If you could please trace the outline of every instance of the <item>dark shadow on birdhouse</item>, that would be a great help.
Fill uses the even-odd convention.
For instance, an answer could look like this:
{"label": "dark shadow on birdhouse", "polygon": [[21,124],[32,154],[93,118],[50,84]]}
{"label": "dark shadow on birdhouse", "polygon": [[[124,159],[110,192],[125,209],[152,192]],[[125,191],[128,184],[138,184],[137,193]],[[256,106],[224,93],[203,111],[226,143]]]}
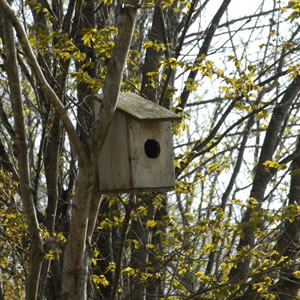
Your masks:
{"label": "dark shadow on birdhouse", "polygon": [[[174,175],[173,152],[173,148],[171,128],[171,121],[181,117],[168,110],[133,93],[121,93],[119,97],[116,111],[106,139],[99,157],[99,171],[100,191],[103,193],[112,193],[142,191],[166,191],[172,189],[175,183]],[[100,103],[95,102],[95,112],[99,111]]]}

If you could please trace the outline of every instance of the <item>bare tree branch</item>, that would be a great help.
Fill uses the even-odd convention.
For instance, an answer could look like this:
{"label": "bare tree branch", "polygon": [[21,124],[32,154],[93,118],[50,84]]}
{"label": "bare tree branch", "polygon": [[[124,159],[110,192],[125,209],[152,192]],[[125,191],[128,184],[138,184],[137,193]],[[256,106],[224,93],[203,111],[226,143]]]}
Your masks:
{"label": "bare tree branch", "polygon": [[[207,30],[207,33],[198,54],[196,59],[195,62],[198,63],[198,61],[203,55],[207,55],[211,42],[214,36],[216,30],[223,15],[231,1],[232,0],[224,0],[213,18],[209,27]],[[181,101],[181,102],[178,106],[175,111],[175,113],[180,113],[185,107],[187,103],[190,94],[190,90],[186,88],[185,87],[180,97]],[[198,70],[193,70],[189,73],[187,81],[188,80],[190,79],[195,80],[196,77],[198,73]]]}
{"label": "bare tree branch", "polygon": [[4,42],[6,50],[6,70],[8,77],[10,89],[10,94],[12,103],[14,120],[15,134],[15,142],[16,154],[18,162],[18,167],[20,183],[20,193],[23,203],[29,229],[30,237],[31,254],[30,259],[29,272],[26,284],[26,300],[32,300],[37,299],[38,285],[43,257],[43,243],[40,236],[38,220],[37,219],[36,210],[34,206],[31,186],[28,156],[28,148],[26,138],[24,119],[24,111],[22,99],[21,86],[18,72],[16,50],[13,33],[13,28],[10,20],[6,17],[3,21],[5,20],[5,26],[3,26],[4,36]]}
{"label": "bare tree branch", "polygon": [[41,70],[31,47],[23,28],[15,14],[8,4],[6,0],[0,0],[0,8],[7,17],[12,23],[15,29],[25,55],[25,57],[32,70],[37,81],[45,95],[47,96],[51,103],[54,107],[65,127],[68,133],[70,141],[78,155],[81,160],[84,161],[86,160],[86,152],[78,137],[75,129],[71,121],[66,112],[65,108],[54,91],[48,83],[43,74]]}
{"label": "bare tree branch", "polygon": [[[271,178],[272,174],[271,172],[265,169],[264,162],[268,160],[272,160],[274,152],[278,143],[278,136],[284,119],[293,101],[297,95],[300,89],[300,76],[297,76],[288,87],[281,101],[275,108],[267,130],[255,175],[250,196],[254,198],[261,205],[264,200],[264,194],[268,183]],[[253,226],[252,222],[250,222],[251,214],[254,210],[259,209],[259,207],[253,208],[249,207],[246,211],[241,222],[249,224],[242,229],[244,233],[239,242],[238,249],[239,250],[246,246],[253,247],[255,240]],[[237,278],[244,278],[248,271],[250,262],[248,258],[238,263],[237,268],[231,269],[230,275],[230,279],[233,280]]]}

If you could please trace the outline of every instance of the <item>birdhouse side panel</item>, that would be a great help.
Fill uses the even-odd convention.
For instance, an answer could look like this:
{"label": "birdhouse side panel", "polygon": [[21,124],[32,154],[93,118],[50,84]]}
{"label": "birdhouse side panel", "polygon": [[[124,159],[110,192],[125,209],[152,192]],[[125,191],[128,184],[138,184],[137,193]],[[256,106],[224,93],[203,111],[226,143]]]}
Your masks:
{"label": "birdhouse side panel", "polygon": [[100,191],[110,193],[131,189],[132,185],[128,150],[128,142],[127,123],[127,119],[125,115],[119,112],[115,112],[112,123],[109,130],[108,135],[103,146],[99,159],[99,169]]}
{"label": "birdhouse side panel", "polygon": [[129,127],[129,147],[133,185],[136,189],[149,190],[165,191],[173,188],[175,183],[174,177],[173,148],[171,130],[171,125],[169,121],[144,121],[144,122],[131,119],[128,121]]}

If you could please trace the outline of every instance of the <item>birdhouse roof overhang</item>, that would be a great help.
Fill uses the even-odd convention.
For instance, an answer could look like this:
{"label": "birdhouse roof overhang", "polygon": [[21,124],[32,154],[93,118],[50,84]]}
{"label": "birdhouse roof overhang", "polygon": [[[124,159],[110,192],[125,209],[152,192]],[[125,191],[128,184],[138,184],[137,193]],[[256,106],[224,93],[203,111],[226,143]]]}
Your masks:
{"label": "birdhouse roof overhang", "polygon": [[126,114],[138,120],[143,121],[165,121],[178,120],[182,118],[173,112],[163,107],[136,94],[132,93],[120,93],[119,96],[117,106],[117,110]]}

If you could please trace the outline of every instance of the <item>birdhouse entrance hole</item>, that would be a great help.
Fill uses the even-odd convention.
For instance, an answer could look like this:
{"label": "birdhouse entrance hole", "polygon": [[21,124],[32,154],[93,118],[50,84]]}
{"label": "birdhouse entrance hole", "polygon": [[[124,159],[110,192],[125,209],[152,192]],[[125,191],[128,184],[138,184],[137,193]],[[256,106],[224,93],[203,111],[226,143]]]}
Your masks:
{"label": "birdhouse entrance hole", "polygon": [[158,158],[158,157],[160,154],[160,146],[158,142],[156,140],[152,139],[149,139],[145,142],[144,149],[147,156],[148,157],[152,159]]}

